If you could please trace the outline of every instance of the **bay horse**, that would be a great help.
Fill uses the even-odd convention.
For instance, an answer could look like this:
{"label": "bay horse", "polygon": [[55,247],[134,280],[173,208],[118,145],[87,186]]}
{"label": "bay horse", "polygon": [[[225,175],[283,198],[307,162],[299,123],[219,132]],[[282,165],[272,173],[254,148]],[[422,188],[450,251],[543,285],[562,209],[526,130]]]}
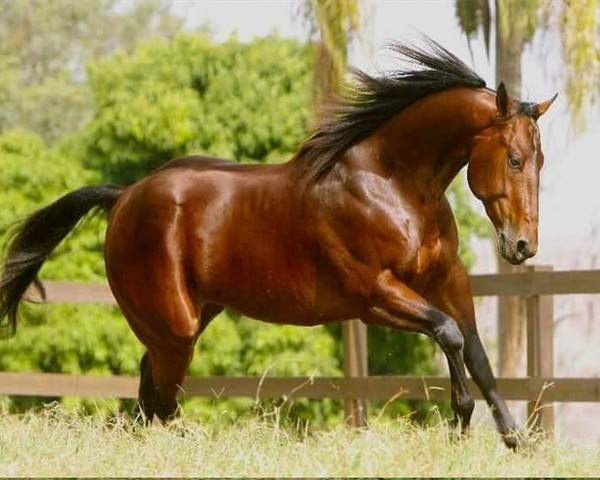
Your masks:
{"label": "bay horse", "polygon": [[495,92],[461,60],[433,40],[425,39],[425,46],[395,42],[389,45],[409,66],[373,76],[355,69],[353,85],[331,104],[321,122],[288,162],[275,165],[251,165],[202,156],[177,157],[130,186],[102,185],[86,186],[71,192],[26,218],[14,231],[9,244],[0,281],[0,313],[6,333],[15,333],[19,303],[50,253],[89,211],[109,211],[104,254],[107,277],[114,296],[134,333],[147,349],[140,362],[139,405],[146,419],[166,421],[177,412],[177,397],[200,334],[226,306],[259,321],[308,326],[357,318],[369,325],[379,325],[422,333],[434,339],[447,358],[451,380],[451,406],[462,433],[468,429],[475,402],[468,388],[465,365],[491,408],[498,429],[507,447],[516,448],[521,440],[515,422],[499,392],[476,326],[472,294],[466,269],[458,256],[457,228],[445,190],[465,165],[470,189],[481,202],[496,231],[499,252],[509,263],[518,264],[537,253],[539,180],[543,159],[537,122],[557,96],[538,104],[510,99],[502,82]]}

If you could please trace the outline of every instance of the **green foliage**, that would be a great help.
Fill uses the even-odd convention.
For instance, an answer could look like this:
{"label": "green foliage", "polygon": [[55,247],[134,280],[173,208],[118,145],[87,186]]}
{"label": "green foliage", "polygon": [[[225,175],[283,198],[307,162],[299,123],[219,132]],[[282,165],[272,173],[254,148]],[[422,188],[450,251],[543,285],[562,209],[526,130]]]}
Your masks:
{"label": "green foliage", "polygon": [[125,2],[121,0],[53,0],[0,0],[3,14],[0,18],[0,56],[15,55],[18,59],[22,81],[27,85],[44,83],[45,79],[66,72],[79,77],[87,61],[120,49],[131,50],[141,41],[157,36],[172,36],[182,25],[183,21],[169,13],[170,2],[162,0],[146,0],[142,2]]}
{"label": "green foliage", "polygon": [[[91,95],[88,85],[73,83],[64,75],[46,78],[42,83],[26,86],[19,78],[19,71],[13,64],[6,67],[0,77],[0,132],[18,128],[37,133],[50,143],[56,142],[66,133],[78,130],[91,114]],[[9,60],[0,58],[0,65],[9,63]]]}
{"label": "green foliage", "polygon": [[0,132],[14,128],[31,130],[51,142],[57,141],[62,135],[80,128],[88,119],[92,112],[91,93],[85,79],[85,66],[87,62],[117,50],[130,50],[142,40],[154,37],[170,37],[180,28],[182,21],[169,14],[169,2],[164,0],[146,0],[142,2],[124,2],[120,0],[0,0],[0,7],[3,13],[0,17],[0,123]]}
{"label": "green foliage", "polygon": [[213,44],[207,36],[182,34],[169,43],[157,41],[146,44],[131,55],[119,54],[89,67],[89,75],[98,112],[89,126],[89,165],[102,171],[107,180],[125,182],[137,180],[172,157],[193,152],[240,160],[269,161],[287,159],[306,134],[309,120],[310,56],[307,48],[292,40],[285,40],[273,35],[243,45],[234,39],[221,44]]}
{"label": "green foliage", "polygon": [[448,198],[452,207],[458,228],[459,238],[459,256],[468,270],[474,265],[476,258],[471,246],[472,237],[487,238],[493,234],[493,227],[490,221],[477,213],[473,207],[473,196],[468,189],[465,171],[462,171],[455,179],[452,183],[447,193]]}
{"label": "green foliage", "polygon": [[10,205],[16,210],[8,211],[4,208],[0,215],[0,222],[4,225],[10,220],[22,215],[36,205],[61,192],[73,187],[77,180],[84,173],[76,162],[69,158],[59,158],[55,152],[47,148],[43,140],[37,135],[22,130],[11,130],[0,136],[0,153],[2,160],[2,174],[0,181],[2,188],[2,194],[10,197]]}
{"label": "green foliage", "polygon": [[309,27],[310,35],[314,39],[314,78],[313,89],[315,104],[319,104],[323,99],[333,92],[338,92],[347,69],[347,62],[348,48],[352,39],[358,37],[363,26],[365,15],[363,11],[364,4],[358,0],[303,0],[298,5],[298,13]]}
{"label": "green foliage", "polygon": [[97,374],[134,375],[138,373],[139,359],[143,351],[116,307],[104,307],[85,305],[56,304],[30,306],[19,325],[19,334],[5,343],[0,353],[0,371],[36,371],[79,374],[83,372]]}
{"label": "green foliage", "polygon": [[[307,49],[296,42],[269,37],[244,46],[235,40],[216,46],[203,36],[181,35],[172,43],[153,41],[130,56],[121,54],[90,68],[97,113],[83,133],[63,137],[52,149],[38,135],[18,130],[5,132],[0,138],[0,154],[5,169],[0,196],[15,208],[2,210],[1,224],[6,225],[55,199],[60,195],[84,184],[100,182],[107,171],[136,172],[128,175],[115,175],[121,182],[146,175],[153,166],[147,162],[166,151],[164,159],[195,149],[225,156],[263,161],[289,155],[306,133],[309,113],[308,104],[311,77]],[[118,311],[94,306],[53,305],[24,310],[18,335],[9,342],[11,348],[0,349],[0,370],[109,374],[137,374],[142,348]],[[190,369],[190,374],[213,375],[294,374],[339,375],[339,361],[333,354],[335,342],[324,328],[303,329],[262,324],[224,314],[205,333],[199,343],[198,352]],[[105,278],[102,257],[104,219],[86,222],[64,242],[42,270],[42,279],[99,280]],[[299,401],[289,405],[295,418],[316,418],[323,422],[340,407],[329,402]],[[215,414],[209,407],[212,402],[193,399],[182,402],[184,411],[197,413],[206,418]],[[230,400],[225,404],[233,416],[252,407],[252,401]],[[19,410],[35,403],[37,399],[14,399],[11,408]],[[67,399],[68,405],[84,405],[90,412],[97,408],[94,402]],[[89,151],[106,155],[104,160],[96,156],[89,162]],[[282,108],[291,113],[281,116]]]}
{"label": "green foliage", "polygon": [[[512,45],[520,45],[519,56],[523,52],[522,47],[531,41],[538,30],[559,30],[561,44],[561,51],[564,63],[562,73],[573,125],[576,133],[582,132],[585,128],[587,119],[598,99],[600,93],[598,78],[600,74],[600,3],[596,0],[582,0],[557,2],[550,0],[496,0],[493,20],[490,11],[491,0],[455,0],[455,13],[462,31],[466,34],[469,44],[480,28],[483,29],[486,48],[489,52],[489,39],[492,19],[495,23],[497,34],[497,51],[507,50]],[[504,71],[514,69],[514,62],[520,63],[521,59],[509,55],[509,65],[498,65]]]}
{"label": "green foliage", "polygon": [[544,0],[498,0],[494,1],[495,18],[492,18],[491,7],[492,0],[455,0],[455,13],[461,29],[469,41],[481,30],[483,30],[484,40],[488,54],[492,21],[495,20],[496,32],[503,40],[509,38],[523,45],[531,41],[539,24],[540,10]]}
{"label": "green foliage", "polygon": [[504,0],[497,2],[498,8],[497,16],[498,14],[497,27],[503,37],[515,35],[519,36],[525,44],[531,41],[539,24],[539,12],[543,0],[530,0],[523,2],[520,0]]}
{"label": "green foliage", "polygon": [[593,111],[591,107],[597,103],[600,91],[600,34],[600,2],[593,0],[582,0],[575,2],[564,2],[561,6],[561,16],[560,29],[563,54],[565,65],[564,71],[567,97],[569,104],[575,131],[579,133],[584,130],[586,123],[586,115]]}
{"label": "green foliage", "polygon": [[[97,181],[96,173],[82,167],[80,160],[70,156],[59,148],[49,149],[38,135],[18,130],[10,130],[0,136],[0,156],[2,160],[3,174],[0,178],[0,198],[3,204],[12,206],[0,210],[0,238],[3,242],[15,221],[54,200],[59,196],[84,184]],[[103,246],[103,219],[89,222],[60,246],[53,257],[42,269],[42,274],[45,278],[69,280],[99,280],[104,278],[104,269],[101,254]]]}
{"label": "green foliage", "polygon": [[455,0],[455,13],[461,29],[466,35],[470,45],[470,41],[478,32],[480,28],[483,29],[486,51],[489,55],[489,46],[491,25],[490,8],[490,0]]}

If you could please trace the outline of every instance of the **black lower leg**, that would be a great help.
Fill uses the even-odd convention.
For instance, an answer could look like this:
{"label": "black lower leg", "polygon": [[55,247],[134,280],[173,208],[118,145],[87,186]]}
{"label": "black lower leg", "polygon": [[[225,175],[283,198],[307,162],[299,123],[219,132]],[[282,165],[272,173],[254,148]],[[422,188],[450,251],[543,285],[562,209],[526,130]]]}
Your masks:
{"label": "black lower leg", "polygon": [[465,340],[464,357],[466,365],[472,375],[473,379],[480,389],[484,398],[491,409],[498,430],[501,434],[507,446],[511,448],[516,448],[522,439],[517,438],[517,431],[516,423],[509,410],[505,402],[497,390],[496,382],[494,377],[486,354],[476,329],[466,335]]}
{"label": "black lower leg", "polygon": [[463,353],[464,339],[456,323],[451,319],[440,313],[441,317],[433,332],[433,337],[438,343],[444,352],[448,362],[451,379],[451,405],[455,415],[454,422],[460,425],[462,433],[466,432],[469,426],[471,417],[474,407],[474,400],[469,390],[468,386],[463,358]]}
{"label": "black lower leg", "polygon": [[139,407],[143,416],[143,418],[147,424],[151,423],[156,412],[157,392],[152,379],[148,353],[147,351],[142,357],[140,364],[140,380],[138,396]]}
{"label": "black lower leg", "polygon": [[162,422],[166,423],[176,417],[179,412],[178,403],[175,395],[163,396],[159,395],[159,399],[158,399],[155,413]]}
{"label": "black lower leg", "polygon": [[464,371],[464,367],[457,362],[455,358],[455,354],[451,353],[447,355],[451,379],[451,406],[454,412],[453,426],[460,428],[462,434],[466,434],[469,428],[472,414],[474,409],[474,400],[468,389],[467,384],[466,375]]}

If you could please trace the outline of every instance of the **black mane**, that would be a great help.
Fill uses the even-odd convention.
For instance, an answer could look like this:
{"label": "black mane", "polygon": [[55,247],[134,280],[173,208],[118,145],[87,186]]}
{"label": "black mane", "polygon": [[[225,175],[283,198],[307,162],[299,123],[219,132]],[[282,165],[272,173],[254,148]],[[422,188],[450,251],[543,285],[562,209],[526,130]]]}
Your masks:
{"label": "black mane", "polygon": [[485,87],[485,81],[457,57],[433,40],[425,38],[428,49],[396,42],[389,43],[389,48],[400,55],[412,65],[414,69],[401,69],[392,71],[380,76],[373,76],[356,69],[351,70],[356,84],[348,88],[343,96],[335,100],[326,109],[327,113],[318,128],[301,146],[294,158],[296,162],[301,163],[308,175],[314,179],[320,178],[332,168],[342,153],[365,138],[390,119],[415,101],[433,93],[456,87],[469,87],[478,88]]}

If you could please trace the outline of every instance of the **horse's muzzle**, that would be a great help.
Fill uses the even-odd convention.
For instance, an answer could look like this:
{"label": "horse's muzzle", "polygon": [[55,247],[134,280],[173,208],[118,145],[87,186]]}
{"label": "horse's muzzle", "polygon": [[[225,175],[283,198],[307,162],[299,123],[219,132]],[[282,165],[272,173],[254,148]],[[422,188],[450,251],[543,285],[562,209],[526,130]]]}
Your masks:
{"label": "horse's muzzle", "polygon": [[521,238],[515,241],[503,233],[499,233],[498,238],[498,249],[501,255],[510,263],[514,265],[518,265],[524,262],[525,260],[534,256],[537,250],[537,244],[529,241],[525,238]]}

